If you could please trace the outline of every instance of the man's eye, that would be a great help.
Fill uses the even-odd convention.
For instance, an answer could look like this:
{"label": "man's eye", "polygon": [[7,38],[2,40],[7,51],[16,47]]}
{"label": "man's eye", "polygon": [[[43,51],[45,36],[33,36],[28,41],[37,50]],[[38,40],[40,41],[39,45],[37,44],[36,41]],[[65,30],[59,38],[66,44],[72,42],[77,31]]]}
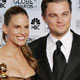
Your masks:
{"label": "man's eye", "polygon": [[67,15],[69,14],[65,14],[63,15]]}
{"label": "man's eye", "polygon": [[56,15],[50,15],[50,17],[56,17]]}
{"label": "man's eye", "polygon": [[20,26],[16,26],[13,28],[20,28]]}
{"label": "man's eye", "polygon": [[69,14],[67,13],[62,14],[65,16],[66,16]]}
{"label": "man's eye", "polygon": [[58,15],[54,14],[49,14],[50,17],[56,17]]}

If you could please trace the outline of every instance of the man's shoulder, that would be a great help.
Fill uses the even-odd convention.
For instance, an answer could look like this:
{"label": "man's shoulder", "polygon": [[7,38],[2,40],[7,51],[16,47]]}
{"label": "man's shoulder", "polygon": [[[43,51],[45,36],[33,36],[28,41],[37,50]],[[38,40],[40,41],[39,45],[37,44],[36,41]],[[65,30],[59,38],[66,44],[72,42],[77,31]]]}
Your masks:
{"label": "man's shoulder", "polygon": [[79,38],[80,40],[80,35],[73,31],[71,31],[73,34],[73,38],[76,38],[74,39]]}
{"label": "man's shoulder", "polygon": [[29,46],[37,46],[45,43],[47,39],[47,37],[48,35],[41,37],[35,40],[30,43],[29,42]]}
{"label": "man's shoulder", "polygon": [[80,41],[80,35],[73,31],[72,30],[73,36],[73,41],[76,41],[79,45]]}

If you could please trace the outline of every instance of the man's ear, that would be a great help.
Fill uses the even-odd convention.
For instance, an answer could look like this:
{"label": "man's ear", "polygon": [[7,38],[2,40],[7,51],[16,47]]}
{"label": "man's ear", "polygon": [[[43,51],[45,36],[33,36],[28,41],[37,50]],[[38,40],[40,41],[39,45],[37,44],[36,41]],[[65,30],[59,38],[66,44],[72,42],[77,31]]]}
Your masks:
{"label": "man's ear", "polygon": [[6,35],[8,33],[7,26],[4,24],[2,25],[3,31]]}
{"label": "man's ear", "polygon": [[42,18],[45,23],[47,23],[46,18],[47,17],[42,15]]}

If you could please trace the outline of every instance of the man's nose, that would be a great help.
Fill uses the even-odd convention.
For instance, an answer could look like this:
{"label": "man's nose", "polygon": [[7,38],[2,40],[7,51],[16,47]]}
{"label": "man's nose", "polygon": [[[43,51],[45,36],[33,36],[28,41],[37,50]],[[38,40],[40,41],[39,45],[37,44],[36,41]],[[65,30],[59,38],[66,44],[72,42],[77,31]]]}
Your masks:
{"label": "man's nose", "polygon": [[62,16],[58,16],[57,22],[60,23],[64,20],[63,19]]}

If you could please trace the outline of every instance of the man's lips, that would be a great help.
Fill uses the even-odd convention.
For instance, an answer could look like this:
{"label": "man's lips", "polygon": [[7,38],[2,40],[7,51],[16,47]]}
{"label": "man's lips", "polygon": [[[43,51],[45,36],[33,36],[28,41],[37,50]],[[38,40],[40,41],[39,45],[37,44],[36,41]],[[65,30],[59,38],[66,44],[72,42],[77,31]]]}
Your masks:
{"label": "man's lips", "polygon": [[58,25],[56,27],[64,28],[63,27],[65,26],[63,25]]}

